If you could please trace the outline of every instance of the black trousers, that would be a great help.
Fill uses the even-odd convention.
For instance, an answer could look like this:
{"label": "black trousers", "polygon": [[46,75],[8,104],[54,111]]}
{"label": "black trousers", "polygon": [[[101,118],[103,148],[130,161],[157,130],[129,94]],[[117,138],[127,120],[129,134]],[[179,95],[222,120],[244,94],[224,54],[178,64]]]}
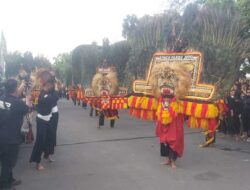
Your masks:
{"label": "black trousers", "polygon": [[160,150],[162,158],[163,157],[167,157],[171,160],[174,160],[174,162],[177,158],[177,153],[173,150],[171,149],[169,145],[165,143],[161,143],[160,146]]}
{"label": "black trousers", "polygon": [[49,144],[52,144],[52,142],[48,142],[48,136],[51,135],[50,123],[49,121],[45,121],[39,118],[36,118],[37,126],[36,139],[32,152],[30,159],[30,162],[34,162],[39,163],[41,162],[41,157],[43,152],[45,152],[45,154],[48,152],[49,148],[48,149]]}
{"label": "black trousers", "polygon": [[228,130],[228,128],[227,124],[228,126],[226,118],[224,118],[220,120],[219,131],[220,132],[225,133],[223,134],[227,134]]}
{"label": "black trousers", "polygon": [[[90,109],[90,117],[94,116],[93,115],[94,109],[92,106]],[[95,116],[98,116],[98,112],[95,108]]]}
{"label": "black trousers", "polygon": [[19,144],[13,144],[1,145],[0,143],[0,155],[1,169],[0,184],[0,188],[6,188],[11,187],[11,184],[13,180],[13,175],[12,171],[16,164],[19,151]]}
{"label": "black trousers", "polygon": [[44,157],[47,158],[49,157],[47,156],[54,154],[56,144],[57,134],[57,129],[59,117],[59,113],[57,111],[56,113],[52,113],[52,118],[51,116],[50,124],[46,133],[46,139],[44,153]]}
{"label": "black trousers", "polygon": [[76,98],[72,97],[73,104],[76,105]]}
{"label": "black trousers", "polygon": [[[105,117],[103,111],[101,111],[99,117],[99,126],[104,126]],[[113,128],[115,124],[115,120],[113,119],[111,119],[110,122],[110,127],[112,127]]]}
{"label": "black trousers", "polygon": [[236,135],[240,133],[240,122],[239,115],[236,115],[236,114],[233,116],[232,117],[229,113],[226,120],[227,120],[228,128],[228,130],[231,135],[235,135],[236,133]]}
{"label": "black trousers", "polygon": [[242,114],[242,119],[244,131],[245,132],[247,133],[250,138],[250,110],[244,110]]}
{"label": "black trousers", "polygon": [[59,117],[59,113],[57,111],[56,113],[52,113],[51,124],[52,129],[53,127],[52,131],[53,135],[53,145],[56,146],[57,142],[57,130]]}
{"label": "black trousers", "polygon": [[82,106],[85,110],[87,107],[87,103],[83,101],[82,102]]}

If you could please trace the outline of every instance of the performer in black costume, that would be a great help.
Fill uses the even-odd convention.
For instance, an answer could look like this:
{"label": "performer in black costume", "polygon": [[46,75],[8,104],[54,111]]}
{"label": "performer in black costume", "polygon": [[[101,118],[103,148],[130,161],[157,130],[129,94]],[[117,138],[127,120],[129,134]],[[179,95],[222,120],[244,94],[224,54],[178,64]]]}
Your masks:
{"label": "performer in black costume", "polygon": [[102,126],[104,126],[105,119],[106,118],[104,117],[109,118],[110,122],[110,127],[113,128],[114,128],[115,124],[115,119],[119,118],[118,114],[118,110],[114,110],[108,109],[106,110],[102,110],[100,111],[99,122],[99,129]]}
{"label": "performer in black costume", "polygon": [[40,171],[44,169],[43,165],[41,163],[41,158],[43,151],[47,156],[48,154],[49,148],[49,144],[53,144],[50,141],[48,133],[51,131],[50,128],[52,113],[52,109],[55,104],[56,100],[57,102],[58,97],[53,95],[50,93],[53,88],[55,83],[55,79],[53,75],[49,71],[45,70],[43,70],[39,72],[38,71],[37,78],[40,79],[41,91],[38,99],[37,112],[37,116],[36,120],[37,124],[37,128],[36,141],[31,155],[30,162],[35,162],[36,164],[36,169]]}
{"label": "performer in black costume", "polygon": [[93,112],[95,112],[95,116],[98,116],[98,110],[94,108],[94,107],[90,105],[90,112],[89,116],[92,117],[93,117]]}
{"label": "performer in black costume", "polygon": [[44,158],[49,160],[51,162],[55,161],[49,156],[54,154],[54,151],[56,144],[57,129],[59,116],[57,104],[57,102],[59,99],[58,89],[57,88],[55,84],[55,86],[51,92],[50,93],[51,96],[55,98],[53,98],[52,107],[52,111],[51,109],[52,116],[50,120],[50,125],[47,131],[47,138],[46,147],[45,151]]}

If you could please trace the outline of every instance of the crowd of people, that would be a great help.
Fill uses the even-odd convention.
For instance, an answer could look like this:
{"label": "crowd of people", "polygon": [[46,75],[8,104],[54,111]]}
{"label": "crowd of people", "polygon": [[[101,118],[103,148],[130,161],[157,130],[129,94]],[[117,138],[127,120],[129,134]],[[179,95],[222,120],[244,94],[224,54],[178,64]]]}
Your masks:
{"label": "crowd of people", "polygon": [[[12,187],[21,183],[21,181],[14,178],[13,172],[17,159],[20,145],[23,141],[21,131],[20,129],[22,125],[24,117],[32,108],[31,103],[31,97],[27,96],[23,99],[19,98],[26,87],[26,83],[24,80],[19,86],[17,80],[13,79],[8,79],[1,88],[0,100],[0,160],[1,166],[0,189],[12,189]],[[36,107],[37,114],[36,119],[36,138],[30,159],[30,162],[34,162],[38,171],[45,169],[41,162],[42,156],[50,162],[54,161],[51,156],[53,155],[56,144],[56,135],[59,115],[58,113],[57,102],[60,97],[69,99],[70,97],[75,105],[80,105],[79,97],[83,94],[78,94],[76,88],[71,90],[66,87],[59,89],[59,88],[54,75],[50,71],[44,70],[37,74],[40,84],[41,89]],[[221,115],[219,131],[223,134],[233,136],[237,141],[243,139],[250,143],[250,84],[244,77],[235,82],[229,94],[223,99],[228,111]],[[2,89],[4,86],[4,92]]]}
{"label": "crowd of people", "polygon": [[228,96],[225,97],[224,101],[227,107],[227,112],[222,116],[219,131],[226,135],[229,135],[233,137],[238,141],[241,139],[245,139],[248,142],[250,142],[250,86],[249,81],[246,80],[246,78],[241,78],[235,82]]}
{"label": "crowd of people", "polygon": [[54,149],[56,145],[56,134],[59,114],[58,113],[57,102],[59,98],[58,91],[58,84],[56,81],[54,74],[47,70],[42,70],[37,74],[37,78],[40,82],[40,94],[38,98],[38,103],[34,108],[32,96],[27,93],[25,99],[21,99],[24,89],[27,89],[27,84],[24,80],[19,86],[17,80],[13,79],[9,79],[4,82],[4,89],[0,98],[0,161],[1,165],[0,186],[0,190],[9,189],[14,190],[13,186],[21,184],[21,180],[15,179],[13,174],[13,170],[16,164],[20,145],[23,141],[23,135],[21,132],[21,128],[23,123],[24,117],[30,110],[35,109],[37,113],[36,118],[36,138],[30,159],[30,162],[36,163],[36,169],[39,171],[45,169],[41,163],[41,158],[44,154],[44,158],[50,162],[54,161],[51,156],[54,154]]}

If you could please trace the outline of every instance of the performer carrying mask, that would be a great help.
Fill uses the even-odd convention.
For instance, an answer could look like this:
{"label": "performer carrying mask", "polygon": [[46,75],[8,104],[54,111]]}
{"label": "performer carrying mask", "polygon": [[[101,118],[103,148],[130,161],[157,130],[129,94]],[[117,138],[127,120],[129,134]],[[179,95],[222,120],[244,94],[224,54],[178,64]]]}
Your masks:
{"label": "performer carrying mask", "polygon": [[36,169],[40,171],[44,169],[43,165],[41,163],[41,158],[43,151],[46,157],[50,154],[49,149],[50,151],[50,145],[54,143],[49,141],[51,141],[48,134],[52,131],[50,129],[52,113],[52,109],[58,99],[58,97],[54,95],[55,94],[50,92],[54,89],[54,87],[56,82],[55,78],[50,71],[44,69],[37,72],[37,78],[40,82],[40,87],[41,89],[40,94],[38,99],[37,110],[37,115],[36,119],[37,127],[37,131],[35,144],[31,155],[30,162],[35,162],[36,164]]}

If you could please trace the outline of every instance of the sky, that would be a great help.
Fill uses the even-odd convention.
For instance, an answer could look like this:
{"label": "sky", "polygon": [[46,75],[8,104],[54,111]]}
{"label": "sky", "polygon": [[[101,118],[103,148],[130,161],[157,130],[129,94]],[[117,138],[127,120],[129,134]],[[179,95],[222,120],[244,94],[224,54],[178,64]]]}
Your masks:
{"label": "sky", "polygon": [[102,45],[102,38],[108,38],[111,44],[124,39],[122,36],[122,27],[123,19],[128,15],[134,14],[140,17],[147,14],[150,15],[161,13],[166,9],[166,4],[168,0],[83,0],[0,0],[0,31],[3,31],[7,44],[8,52],[18,51],[21,52],[29,51],[33,53],[33,55],[43,55],[51,60],[60,53],[69,52],[79,45],[84,44],[90,44],[95,41],[98,45]]}

